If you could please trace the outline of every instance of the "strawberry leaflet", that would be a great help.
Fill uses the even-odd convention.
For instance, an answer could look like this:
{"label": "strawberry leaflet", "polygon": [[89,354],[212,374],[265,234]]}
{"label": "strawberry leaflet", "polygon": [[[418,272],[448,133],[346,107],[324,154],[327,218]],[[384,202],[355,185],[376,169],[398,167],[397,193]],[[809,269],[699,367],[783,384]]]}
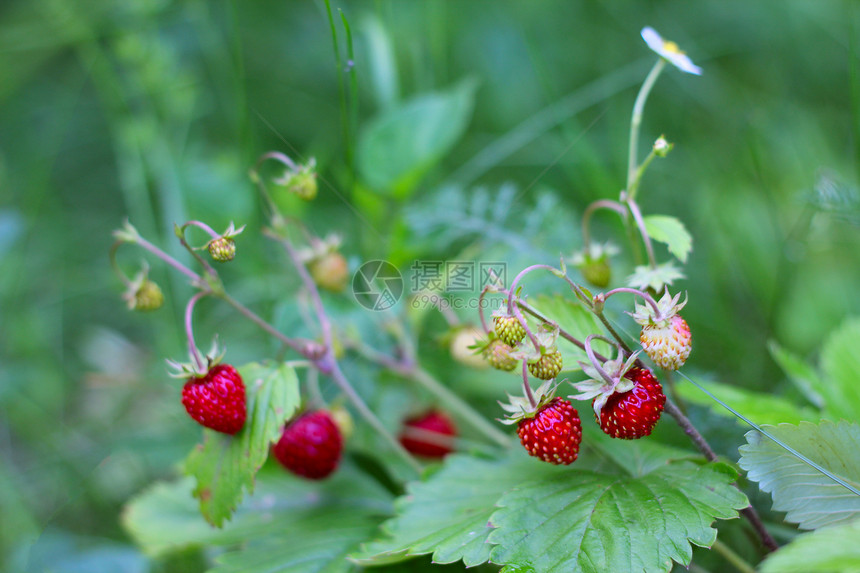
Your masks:
{"label": "strawberry leaflet", "polygon": [[200,509],[203,515],[212,525],[220,527],[229,519],[243,495],[243,488],[253,492],[255,475],[268,456],[270,444],[279,438],[283,425],[287,419],[293,415],[299,404],[298,380],[294,370],[286,365],[268,366],[252,363],[238,369],[247,386],[247,406],[248,418],[242,430],[234,436],[229,436],[209,430],[204,430],[204,441],[194,449],[185,461],[184,472],[196,479],[196,486],[192,494],[200,500]]}

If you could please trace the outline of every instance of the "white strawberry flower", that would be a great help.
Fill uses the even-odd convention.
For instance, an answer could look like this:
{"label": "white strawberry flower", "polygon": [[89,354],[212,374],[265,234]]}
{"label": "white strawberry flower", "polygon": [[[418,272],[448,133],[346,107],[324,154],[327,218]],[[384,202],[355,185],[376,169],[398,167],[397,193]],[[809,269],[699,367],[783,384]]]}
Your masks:
{"label": "white strawberry flower", "polygon": [[694,64],[691,60],[684,52],[680,50],[677,44],[671,41],[665,39],[651,27],[644,27],[641,32],[641,36],[650,49],[683,72],[698,75],[702,75],[702,69]]}

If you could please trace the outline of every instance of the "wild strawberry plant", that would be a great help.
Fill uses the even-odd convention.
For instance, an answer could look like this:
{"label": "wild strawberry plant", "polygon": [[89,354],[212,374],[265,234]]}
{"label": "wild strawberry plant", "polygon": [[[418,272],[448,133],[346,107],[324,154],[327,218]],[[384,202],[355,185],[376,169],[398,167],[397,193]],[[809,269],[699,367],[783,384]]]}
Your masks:
{"label": "wild strawberry plant", "polygon": [[[692,236],[677,218],[642,211],[642,180],[652,162],[669,156],[674,145],[661,135],[641,160],[639,135],[648,94],[667,65],[694,76],[703,72],[674,44],[647,27],[641,36],[659,57],[639,90],[631,117],[627,171],[616,199],[603,198],[582,209],[582,244],[555,266],[544,261],[523,267],[509,283],[492,274],[468,317],[452,312],[440,293],[414,292],[447,320],[449,333],[428,332],[426,313],[397,309],[394,292],[372,290],[363,273],[353,273],[341,248],[355,238],[320,237],[286,209],[313,202],[319,193],[315,161],[298,162],[279,150],[262,155],[250,172],[269,220],[260,230],[231,225],[221,234],[197,219],[176,226],[176,237],[195,262],[191,267],[141,235],[129,221],[116,232],[112,260],[127,288],[124,298],[131,310],[155,311],[165,299],[144,266],[132,280],[122,274],[117,256],[120,245],[139,247],[178,272],[194,289],[183,314],[190,362],[170,364],[184,385],[181,404],[203,435],[182,464],[183,478],[154,485],[129,502],[123,524],[149,554],[161,555],[196,546],[215,546],[214,571],[349,571],[369,567],[414,570],[452,563],[508,571],[666,571],[693,563],[706,547],[739,570],[750,571],[762,559],[764,571],[830,571],[857,560],[856,549],[837,542],[856,537],[860,510],[860,425],[847,421],[759,426],[757,422],[795,422],[814,416],[856,419],[860,365],[853,350],[860,328],[854,321],[826,342],[820,372],[774,344],[770,351],[813,406],[803,409],[786,400],[699,379],[684,372],[696,362],[695,331],[680,312],[703,301],[699,292],[682,293],[677,286],[692,250]],[[364,182],[393,202],[407,197],[423,173],[456,139],[467,118],[475,87],[467,81],[448,93],[411,101],[366,127],[356,160]],[[220,265],[242,265],[242,244],[260,234],[275,243],[301,287],[282,296],[299,309],[307,337],[285,331],[233,295]],[[227,348],[204,354],[197,348],[192,318],[203,298],[219,299],[282,345],[282,353],[261,353],[256,362],[233,367],[229,361],[230,328],[217,333]],[[719,456],[686,411],[703,406],[744,421],[751,427],[739,458]],[[463,224],[445,227],[445,217],[415,222],[440,233],[503,229],[504,210],[476,215],[475,203],[456,211]],[[592,238],[591,219],[602,210],[621,218],[621,241],[598,243]],[[798,536],[761,518],[764,496],[749,497],[755,482],[787,523],[812,532]],[[449,384],[431,364],[440,359],[450,368],[468,369],[478,388]],[[347,311],[349,285],[355,295],[374,296],[371,307],[389,312]],[[430,127],[442,130],[431,148],[385,134],[418,135]],[[392,139],[405,147],[382,170],[377,159]],[[441,337],[450,344],[451,357],[438,358],[432,345]],[[532,293],[524,287],[540,275],[553,281]],[[374,279],[394,279],[383,262],[374,266]],[[189,237],[192,229],[208,238],[196,247]],[[623,251],[634,268],[618,277],[626,263],[617,261]],[[668,257],[661,261],[654,243],[665,244]],[[488,318],[483,309],[490,300],[496,308]],[[514,240],[503,231],[499,243]],[[513,196],[502,188],[498,200]],[[456,189],[439,194],[457,198]]]}

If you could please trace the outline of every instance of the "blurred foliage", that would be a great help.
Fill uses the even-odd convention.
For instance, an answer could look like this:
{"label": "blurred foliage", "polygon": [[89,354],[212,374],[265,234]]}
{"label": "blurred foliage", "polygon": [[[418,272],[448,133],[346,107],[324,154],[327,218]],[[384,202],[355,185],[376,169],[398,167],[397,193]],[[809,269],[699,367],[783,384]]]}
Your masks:
{"label": "blurred foliage", "polygon": [[[806,358],[846,315],[860,313],[860,209],[857,198],[860,85],[857,48],[860,19],[856,3],[795,0],[614,2],[366,1],[334,2],[351,24],[355,55],[350,65],[339,21],[341,68],[335,62],[328,19],[322,1],[268,2],[11,0],[0,5],[0,104],[0,349],[0,554],[12,571],[197,571],[216,557],[201,551],[153,559],[138,552],[120,526],[120,505],[156,478],[169,476],[200,434],[179,408],[179,387],[166,376],[163,359],[182,356],[181,311],[191,288],[157,264],[150,275],[163,286],[168,303],[153,315],[128,314],[119,297],[121,286],[106,264],[111,232],[125,217],[180,260],[189,260],[173,239],[173,224],[195,217],[221,230],[232,220],[258,231],[264,218],[246,175],[258,154],[276,148],[301,159],[315,156],[320,166],[320,194],[312,208],[296,203],[295,210],[316,233],[342,232],[353,269],[361,259],[386,258],[404,265],[420,255],[440,260],[461,255],[507,262],[511,270],[532,262],[552,262],[581,246],[577,214],[594,198],[614,197],[624,183],[628,120],[636,86],[653,60],[637,34],[650,24],[683,46],[706,73],[693,79],[668,71],[649,99],[642,142],[664,135],[677,146],[668,159],[654,163],[639,193],[644,210],[680,218],[694,239],[683,287],[692,299],[685,312],[697,342],[689,365],[721,382],[752,391],[799,397],[765,348],[769,339]],[[301,328],[282,293],[293,292],[296,278],[281,272],[281,254],[248,232],[238,239],[240,261],[222,271],[232,293],[284,328]],[[226,331],[232,359],[239,363],[279,354],[280,347],[224,306],[205,301],[197,315],[198,338]],[[453,117],[445,132],[404,150],[420,169],[412,171],[373,150],[373,139],[419,105]],[[481,375],[458,372],[430,333],[423,335],[428,365],[449,383],[475,388]],[[409,403],[393,382],[356,377],[390,405]],[[362,311],[349,301],[331,299],[334,314],[362,326]],[[620,228],[600,217],[593,232],[602,239]],[[130,275],[142,255],[123,250],[121,263]],[[408,202],[398,204],[369,185],[385,186]],[[439,317],[427,318],[426,333],[445,329]]]}

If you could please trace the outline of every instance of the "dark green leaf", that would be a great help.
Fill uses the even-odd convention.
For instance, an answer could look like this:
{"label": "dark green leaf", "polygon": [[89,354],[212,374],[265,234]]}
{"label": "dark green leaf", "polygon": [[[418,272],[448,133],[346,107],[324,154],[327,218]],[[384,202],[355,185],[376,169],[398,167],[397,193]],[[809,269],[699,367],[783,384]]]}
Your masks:
{"label": "dark green leaf", "polygon": [[295,412],[299,404],[298,380],[295,371],[289,365],[266,366],[253,363],[239,369],[247,389],[248,418],[242,431],[232,437],[209,430],[204,430],[204,442],[193,450],[185,462],[185,473],[196,478],[196,486],[192,494],[200,500],[200,510],[207,521],[219,527],[228,519],[242,497],[243,488],[253,492],[255,475],[267,458],[270,446],[279,436],[284,424]]}
{"label": "dark green leaf", "polygon": [[725,464],[715,463],[702,466],[686,461],[667,464],[644,476],[629,477],[574,470],[553,476],[510,490],[497,503],[502,507],[491,516],[493,530],[487,541],[496,545],[491,552],[491,562],[532,567],[540,572],[575,572],[670,571],[673,561],[689,565],[692,555],[691,543],[708,548],[716,538],[716,530],[710,526],[716,518],[727,519],[737,516],[737,510],[749,505],[746,497],[731,485],[737,474]]}
{"label": "dark green leaf", "polygon": [[667,244],[669,252],[679,259],[682,263],[686,263],[689,254],[692,250],[692,237],[686,229],[681,221],[674,217],[659,215],[644,216],[645,226],[651,239]]}
{"label": "dark green leaf", "polygon": [[[748,444],[739,448],[741,455],[739,465],[748,472],[748,478],[759,483],[761,490],[772,494],[775,510],[787,512],[786,519],[804,529],[815,529],[825,526],[846,523],[860,517],[860,497],[796,457],[754,429],[746,434]],[[855,487],[860,489],[860,426],[843,421],[837,424],[824,420],[820,425],[802,421],[798,426],[787,424],[764,428],[770,433],[811,460]]]}
{"label": "dark green leaf", "polygon": [[464,455],[448,456],[444,467],[425,481],[409,484],[407,495],[396,501],[397,516],[384,524],[383,529],[390,537],[369,544],[350,557],[359,564],[377,564],[401,561],[413,556],[432,553],[435,562],[446,563],[462,560],[468,567],[488,561],[491,546],[486,543],[490,529],[488,523],[496,502],[503,492],[538,475],[552,474],[557,468],[536,462],[518,451],[503,460],[483,460]]}

